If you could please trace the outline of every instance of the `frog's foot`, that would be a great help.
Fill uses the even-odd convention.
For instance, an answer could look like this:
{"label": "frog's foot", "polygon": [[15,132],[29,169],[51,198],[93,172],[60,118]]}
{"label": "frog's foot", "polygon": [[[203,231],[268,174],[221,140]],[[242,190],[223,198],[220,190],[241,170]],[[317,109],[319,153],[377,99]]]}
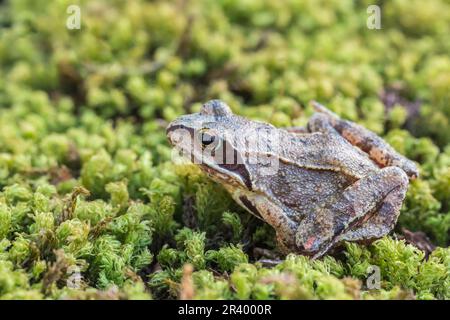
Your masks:
{"label": "frog's foot", "polygon": [[388,194],[382,203],[380,208],[371,216],[369,216],[367,220],[362,221],[359,226],[355,227],[343,234],[340,238],[343,241],[353,241],[369,243],[386,235],[393,229],[399,215],[403,200],[405,196],[406,188],[399,187]]}
{"label": "frog's foot", "polygon": [[[299,252],[318,258],[325,254],[329,249],[342,240],[347,240],[352,236],[362,240],[368,234],[365,222],[371,221],[369,225],[376,225],[379,231],[371,231],[377,235],[384,234],[390,231],[395,223],[408,186],[408,178],[404,171],[397,167],[388,167],[359,180],[345,190],[340,197],[333,202],[320,206],[317,210],[301,221],[296,234],[296,244]],[[360,225],[359,229],[353,228]],[[375,227],[367,227],[369,230]]]}
{"label": "frog's foot", "polygon": [[400,168],[411,178],[416,178],[419,174],[418,169],[415,163],[397,152],[379,136],[363,127],[350,121],[341,119],[322,105],[316,102],[312,102],[317,113],[312,116],[308,124],[308,128],[311,132],[318,131],[329,131],[331,127],[335,130],[350,143],[360,148],[363,152],[367,153],[370,158],[381,167],[396,166]]}
{"label": "frog's foot", "polygon": [[279,250],[281,253],[286,255],[294,251],[293,248],[295,248],[295,244],[290,240],[286,239],[286,237],[282,235],[277,233],[276,239],[277,241],[277,246]]}

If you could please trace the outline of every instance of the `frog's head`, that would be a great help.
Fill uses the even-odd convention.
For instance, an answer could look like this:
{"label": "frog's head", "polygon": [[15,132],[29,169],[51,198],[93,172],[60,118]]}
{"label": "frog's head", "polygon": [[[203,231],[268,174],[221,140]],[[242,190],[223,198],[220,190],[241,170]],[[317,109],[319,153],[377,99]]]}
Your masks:
{"label": "frog's head", "polygon": [[226,186],[232,185],[236,187],[252,190],[254,161],[249,161],[249,155],[258,152],[256,144],[249,143],[249,136],[256,135],[263,128],[267,130],[275,129],[271,125],[249,120],[233,114],[229,106],[219,100],[212,100],[202,105],[201,112],[182,116],[170,123],[167,128],[167,135],[171,144],[186,157],[215,179]]}

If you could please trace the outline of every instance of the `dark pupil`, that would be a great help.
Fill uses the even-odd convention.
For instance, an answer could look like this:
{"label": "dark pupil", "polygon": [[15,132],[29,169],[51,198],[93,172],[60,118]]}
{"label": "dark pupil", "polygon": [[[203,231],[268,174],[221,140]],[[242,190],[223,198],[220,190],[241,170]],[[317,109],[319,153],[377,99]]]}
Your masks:
{"label": "dark pupil", "polygon": [[215,137],[207,133],[202,133],[201,137],[201,141],[203,145],[209,145],[214,142],[215,138]]}

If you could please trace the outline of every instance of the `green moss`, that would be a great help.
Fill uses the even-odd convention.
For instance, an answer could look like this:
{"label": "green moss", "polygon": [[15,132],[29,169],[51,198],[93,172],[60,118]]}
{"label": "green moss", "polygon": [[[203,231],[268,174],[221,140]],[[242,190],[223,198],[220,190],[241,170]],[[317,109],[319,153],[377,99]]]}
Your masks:
{"label": "green moss", "polygon": [[[202,298],[206,297],[215,298],[219,295],[226,297],[231,291],[233,298],[242,299],[389,299],[409,298],[414,297],[422,299],[449,299],[448,287],[449,275],[448,260],[450,256],[449,250],[441,248],[437,250],[425,261],[423,253],[416,248],[403,242],[387,238],[383,238],[367,248],[353,244],[347,244],[346,258],[341,261],[328,257],[320,261],[311,262],[308,258],[301,256],[289,255],[281,264],[271,269],[243,262],[235,267],[229,278],[209,279],[209,284],[205,284],[210,274],[200,271],[194,274],[194,279],[202,279],[195,282],[196,298]],[[368,289],[365,282],[369,274],[368,266],[376,266],[380,268],[381,284],[381,289]],[[361,278],[358,281],[349,277]],[[228,259],[233,256],[229,253]]]}
{"label": "green moss", "polygon": [[[62,29],[70,1],[12,0],[0,5],[0,108],[0,299],[122,299],[179,298],[184,264],[191,263],[195,299],[450,299],[449,267],[450,193],[450,58],[450,7],[445,0],[422,1],[354,1],[194,0],[184,3],[161,1],[78,1],[82,11],[81,30]],[[369,246],[346,244],[341,251],[317,261],[291,254],[285,257],[276,248],[274,230],[237,206],[223,188],[208,179],[195,165],[173,163],[172,152],[165,135],[165,124],[182,114],[198,111],[202,102],[212,98],[224,99],[235,113],[281,126],[305,125],[312,112],[309,100],[318,100],[343,117],[359,123],[381,135],[399,151],[419,164],[421,177],[411,183],[395,232]],[[418,249],[398,239],[405,229],[424,232],[438,248],[427,257]],[[377,2],[382,8],[382,30],[366,29],[367,6]],[[367,288],[368,269],[372,266],[380,267],[381,289]],[[71,287],[73,269],[79,273],[79,287]],[[257,262],[261,256],[274,261]]]}
{"label": "green moss", "polygon": [[233,271],[236,266],[242,263],[247,263],[248,259],[247,255],[242,251],[242,248],[234,246],[233,244],[228,247],[223,247],[216,251],[212,250],[207,252],[207,259],[212,261],[216,263],[219,270],[223,272],[226,271]]}

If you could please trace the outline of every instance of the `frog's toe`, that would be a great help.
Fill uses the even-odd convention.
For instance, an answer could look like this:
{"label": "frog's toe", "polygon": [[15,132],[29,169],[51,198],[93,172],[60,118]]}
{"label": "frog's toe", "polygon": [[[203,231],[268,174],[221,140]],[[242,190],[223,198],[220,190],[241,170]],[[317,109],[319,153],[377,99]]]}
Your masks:
{"label": "frog's toe", "polygon": [[285,242],[281,236],[277,234],[277,245],[279,250],[282,254],[286,254],[286,255],[292,252],[293,251],[291,246],[290,246]]}
{"label": "frog's toe", "polygon": [[300,250],[306,253],[312,254],[318,251],[319,249],[320,244],[317,237],[313,236],[311,236],[302,244],[301,244],[298,246]]}
{"label": "frog's toe", "polygon": [[408,176],[411,179],[415,179],[419,177],[419,171],[417,166],[414,162],[407,159],[405,159],[405,160],[401,167]]}
{"label": "frog's toe", "polygon": [[322,237],[321,237],[316,233],[308,233],[308,235],[301,233],[297,233],[296,240],[297,252],[303,255],[311,256],[314,258],[318,258],[325,254],[332,246],[332,242],[325,242]]}

